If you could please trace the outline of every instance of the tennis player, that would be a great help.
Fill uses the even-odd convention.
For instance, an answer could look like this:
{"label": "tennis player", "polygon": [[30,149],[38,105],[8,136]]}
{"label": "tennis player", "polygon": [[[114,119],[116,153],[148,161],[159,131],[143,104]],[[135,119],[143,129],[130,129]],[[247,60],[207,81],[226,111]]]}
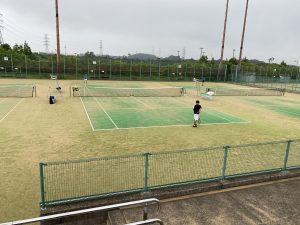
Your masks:
{"label": "tennis player", "polygon": [[84,83],[86,84],[88,79],[88,75],[86,74],[84,74]]}
{"label": "tennis player", "polygon": [[193,127],[197,127],[200,120],[200,114],[202,107],[200,104],[199,100],[197,100],[195,105],[194,106],[193,110],[194,112],[194,122]]}

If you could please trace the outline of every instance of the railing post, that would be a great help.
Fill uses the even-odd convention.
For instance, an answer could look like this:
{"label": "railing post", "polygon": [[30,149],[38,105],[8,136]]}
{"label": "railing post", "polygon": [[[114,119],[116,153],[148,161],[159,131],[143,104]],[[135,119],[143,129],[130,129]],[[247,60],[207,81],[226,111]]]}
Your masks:
{"label": "railing post", "polygon": [[41,205],[42,209],[45,209],[45,198],[44,183],[44,165],[45,165],[41,160],[39,167],[40,165],[40,184],[41,200]]}
{"label": "railing post", "polygon": [[228,145],[226,145],[222,148],[224,148],[224,157],[223,161],[222,174],[221,179],[224,180],[226,176],[227,159],[228,155],[228,149],[231,147]]}
{"label": "railing post", "polygon": [[290,148],[290,146],[293,141],[292,140],[288,140],[287,143],[286,151],[284,161],[283,170],[286,170],[288,161],[289,154]]}
{"label": "railing post", "polygon": [[146,152],[148,153],[144,153],[145,166],[144,177],[144,191],[147,191],[148,189],[148,177],[149,161],[149,157],[150,153]]}
{"label": "railing post", "polygon": [[143,220],[147,220],[148,218],[148,213],[147,202],[144,206],[143,211]]}

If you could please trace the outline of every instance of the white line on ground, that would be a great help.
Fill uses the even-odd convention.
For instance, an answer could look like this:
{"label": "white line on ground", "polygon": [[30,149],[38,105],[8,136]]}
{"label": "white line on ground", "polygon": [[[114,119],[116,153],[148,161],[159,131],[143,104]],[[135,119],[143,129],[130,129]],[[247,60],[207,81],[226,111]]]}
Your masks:
{"label": "white line on ground", "polygon": [[18,103],[19,105],[21,101],[22,102],[24,99],[25,98],[21,99],[9,112],[0,120],[1,123],[13,110],[17,107]]}
{"label": "white line on ground", "polygon": [[4,102],[4,101],[8,99],[6,98],[2,99],[1,99],[0,103]]}
{"label": "white line on ground", "polygon": [[92,123],[88,114],[85,106],[82,100],[82,97],[80,97],[80,99],[84,108],[86,114],[88,119],[93,131],[95,131],[94,127],[93,127]]}
{"label": "white line on ground", "polygon": [[109,115],[105,110],[101,104],[98,100],[98,99],[94,97],[94,99],[95,99],[97,103],[101,108],[104,112],[114,125],[118,130],[118,127]]}
{"label": "white line on ground", "polygon": [[[192,125],[170,125],[168,126],[156,126],[142,127],[138,127],[122,128],[118,128],[118,130],[122,130],[137,129],[141,129],[156,128],[160,128],[177,127],[192,127]],[[200,124],[200,126],[218,125],[235,124],[243,124],[252,123],[249,121],[245,121],[247,122],[236,122],[220,123],[214,123],[204,124]],[[93,131],[102,131],[117,130],[114,128],[112,129],[96,129]]]}
{"label": "white line on ground", "polygon": [[148,105],[144,103],[144,102],[137,98],[133,96],[132,95],[133,99],[134,99],[138,102],[145,106],[145,107],[149,108]]}
{"label": "white line on ground", "polygon": [[216,113],[211,113],[214,115],[229,122],[230,122],[232,121],[222,116],[218,115],[218,112],[214,112]]}

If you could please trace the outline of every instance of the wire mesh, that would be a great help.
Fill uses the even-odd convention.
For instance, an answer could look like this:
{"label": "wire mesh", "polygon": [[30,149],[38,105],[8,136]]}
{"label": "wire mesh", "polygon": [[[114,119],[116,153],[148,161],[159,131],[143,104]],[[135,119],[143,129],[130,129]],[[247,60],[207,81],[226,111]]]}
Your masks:
{"label": "wire mesh", "polygon": [[44,176],[46,179],[44,180],[45,196],[45,201],[48,202],[67,199],[74,199],[84,197],[99,195],[107,193],[118,192],[143,188],[144,170],[144,159],[142,155],[135,156],[122,157],[114,158],[80,161],[56,163],[49,163],[44,165]]}
{"label": "wire mesh", "polygon": [[250,174],[254,174],[262,172],[287,169],[300,167],[300,140],[292,141],[280,141],[274,142],[211,148],[205,149],[197,149],[155,153],[146,153],[142,155],[133,155],[121,157],[116,157],[64,162],[54,162],[46,163],[41,165],[41,183],[42,205],[53,204],[57,204],[71,200],[75,201],[81,199],[86,199],[90,197],[97,197],[136,191],[142,192],[152,188],[177,185],[184,183],[198,182],[208,180],[219,180],[241,175]]}
{"label": "wire mesh", "polygon": [[21,97],[19,98],[26,97],[34,97],[35,91],[35,86],[33,85],[17,85],[13,84],[9,85],[5,84],[7,85],[0,85],[0,97]]}
{"label": "wire mesh", "polygon": [[291,142],[287,163],[287,167],[296,167],[300,165],[300,140],[293,140],[295,141]]}
{"label": "wire mesh", "polygon": [[73,92],[73,96],[81,97],[85,96],[86,97],[128,97],[132,96],[139,97],[178,97],[183,95],[184,93],[184,89],[182,88],[176,87],[154,88],[116,88],[106,87],[86,86],[75,86],[77,87],[72,87]]}
{"label": "wire mesh", "polygon": [[250,173],[258,171],[272,170],[275,169],[282,168],[286,151],[287,142],[282,142],[280,143],[269,143],[256,145],[244,146],[240,146],[230,147],[228,153],[226,172],[226,176],[240,174]]}
{"label": "wire mesh", "polygon": [[161,153],[155,154],[149,156],[149,172],[148,183],[149,187],[161,186],[166,185],[179,183],[196,181],[214,178],[219,177],[221,173],[223,157],[223,152],[221,147],[216,149],[204,150],[197,150],[182,152]]}

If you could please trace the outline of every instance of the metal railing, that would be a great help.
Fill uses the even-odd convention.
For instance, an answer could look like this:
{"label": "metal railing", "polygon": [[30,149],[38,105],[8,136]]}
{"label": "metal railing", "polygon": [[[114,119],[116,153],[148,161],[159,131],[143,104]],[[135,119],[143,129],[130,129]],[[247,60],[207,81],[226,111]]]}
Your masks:
{"label": "metal railing", "polygon": [[[160,207],[159,200],[155,198],[150,198],[148,199],[140,200],[116,204],[105,206],[91,208],[87,209],[79,210],[51,215],[34,218],[16,221],[4,223],[1,223],[0,225],[17,225],[28,224],[38,222],[46,221],[63,218],[72,216],[85,214],[93,212],[106,211],[114,209],[119,209],[125,207],[142,205],[144,206],[143,210],[143,214],[144,220],[148,218],[147,208],[149,204],[156,204],[158,205],[157,210],[158,213],[160,209]],[[150,221],[152,220],[147,220]]]}
{"label": "metal railing", "polygon": [[53,205],[75,202],[94,199],[128,193],[139,193],[158,188],[210,181],[218,181],[233,177],[275,171],[281,171],[296,168],[300,168],[300,140],[286,140],[284,141],[278,141],[237,145],[228,145],[211,148],[202,148],[168,152],[162,152],[148,153],[115,157],[111,157],[71,161],[40,163],[40,169],[41,191],[41,204],[42,208]]}
{"label": "metal railing", "polygon": [[152,224],[159,223],[161,225],[165,224],[159,219],[148,219],[150,220],[136,222],[127,224],[124,225],[137,225]]}

